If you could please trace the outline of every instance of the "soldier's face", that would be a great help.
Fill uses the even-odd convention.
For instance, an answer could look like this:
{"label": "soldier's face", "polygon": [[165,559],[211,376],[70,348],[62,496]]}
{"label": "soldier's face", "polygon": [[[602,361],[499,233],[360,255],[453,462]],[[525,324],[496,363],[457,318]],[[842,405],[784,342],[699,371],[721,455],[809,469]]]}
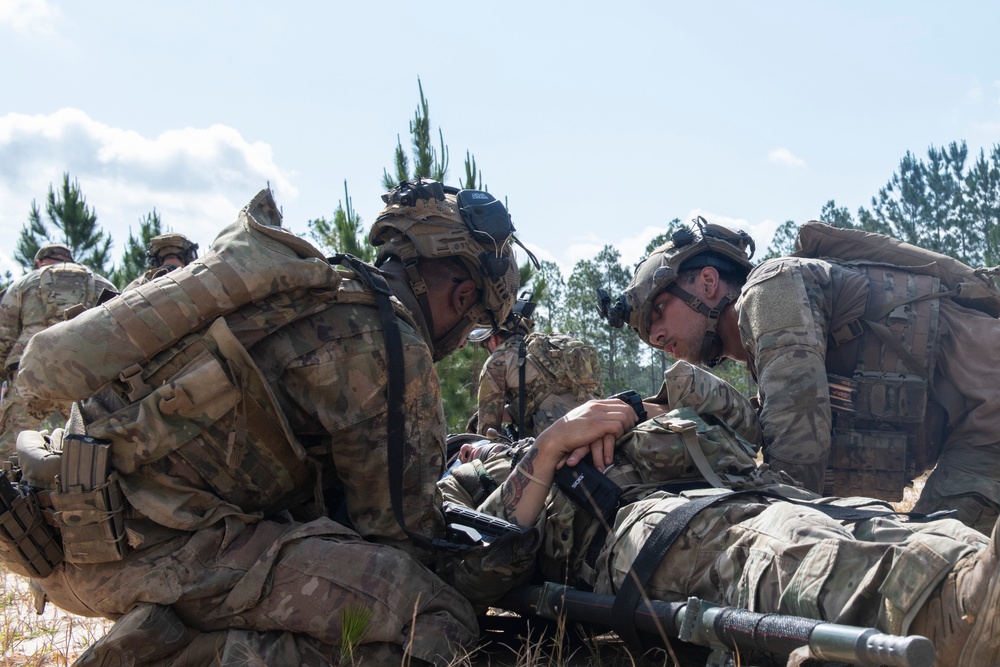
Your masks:
{"label": "soldier's face", "polygon": [[700,363],[701,348],[707,325],[707,318],[694,310],[678,297],[664,290],[654,299],[652,312],[650,318],[650,341],[654,347],[660,348],[677,359],[696,364]]}

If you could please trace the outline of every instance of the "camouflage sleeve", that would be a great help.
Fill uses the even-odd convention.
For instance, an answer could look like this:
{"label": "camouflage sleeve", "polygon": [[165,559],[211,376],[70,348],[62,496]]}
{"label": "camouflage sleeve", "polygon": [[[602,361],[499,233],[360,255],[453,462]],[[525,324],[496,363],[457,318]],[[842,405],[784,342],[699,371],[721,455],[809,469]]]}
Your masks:
{"label": "camouflage sleeve", "polygon": [[775,260],[763,264],[752,273],[738,304],[741,337],[759,384],[762,407],[760,418],[763,431],[765,460],[773,467],[787,472],[813,491],[821,492],[830,448],[831,416],[825,362],[828,319],[824,314],[826,301],[821,291],[804,280],[802,272],[794,260]]}
{"label": "camouflage sleeve", "polygon": [[480,375],[478,397],[478,422],[477,433],[485,435],[491,427],[499,431],[502,425],[504,409],[506,404],[507,382],[507,364],[503,348],[495,350],[485,362]]}
{"label": "camouflage sleeve", "polygon": [[684,407],[691,408],[701,416],[712,415],[723,421],[749,442],[759,448],[763,438],[757,412],[749,400],[728,382],[707,370],[684,361],[677,361],[665,371],[663,384],[659,393],[647,401],[664,405],[668,411]]}
{"label": "camouflage sleeve", "polygon": [[6,360],[13,346],[20,334],[20,282],[15,282],[4,292],[3,297],[0,301],[0,374],[6,375]]}

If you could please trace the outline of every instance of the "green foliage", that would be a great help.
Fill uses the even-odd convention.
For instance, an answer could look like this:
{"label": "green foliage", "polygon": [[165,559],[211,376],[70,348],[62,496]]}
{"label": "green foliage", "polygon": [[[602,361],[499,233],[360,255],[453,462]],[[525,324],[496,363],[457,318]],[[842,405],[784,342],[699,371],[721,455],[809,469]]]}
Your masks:
{"label": "green foliage", "polygon": [[483,185],[482,176],[476,165],[475,158],[467,149],[464,167],[466,176],[464,181],[460,181],[460,185],[462,189],[471,189],[488,191],[487,187]]}
{"label": "green foliage", "polygon": [[537,330],[546,332],[561,331],[565,330],[564,321],[564,310],[561,305],[564,301],[566,283],[557,264],[553,262],[543,260],[535,273],[531,287],[536,302],[535,318]]}
{"label": "green foliage", "polygon": [[819,220],[835,227],[848,229],[855,228],[858,226],[855,222],[849,210],[845,207],[838,208],[834,200],[829,200],[821,209]]}
{"label": "green foliage", "polygon": [[88,206],[77,181],[70,182],[69,173],[64,173],[62,184],[58,194],[50,184],[45,209],[48,224],[43,220],[36,202],[32,202],[27,224],[22,228],[15,251],[15,257],[25,271],[31,270],[35,253],[42,246],[49,243],[60,243],[70,248],[76,261],[85,265],[101,275],[108,273],[112,238],[98,227],[96,213]]}
{"label": "green foliage", "polygon": [[341,610],[341,641],[340,645],[341,657],[339,664],[345,665],[354,663],[354,651],[356,647],[362,644],[370,628],[372,618],[374,613],[372,608],[363,606],[359,604],[348,604]]}
{"label": "green foliage", "polygon": [[792,253],[794,249],[794,243],[798,233],[799,225],[792,220],[789,220],[778,227],[763,260],[786,256]]}
{"label": "green foliage", "polygon": [[951,256],[973,266],[996,264],[998,257],[1000,210],[1000,145],[994,145],[988,156],[983,150],[971,165],[967,167],[968,147],[963,141],[950,143],[946,148],[929,147],[926,160],[918,158],[908,151],[887,183],[872,200],[872,210],[859,209],[859,226],[865,230],[886,233],[913,244]]}
{"label": "green foliage", "polygon": [[111,276],[112,282],[121,290],[136,278],[143,274],[148,267],[147,251],[150,239],[162,233],[161,220],[155,209],[140,221],[138,239],[133,234],[130,226],[129,234],[122,260]]}
{"label": "green foliage", "polygon": [[368,243],[361,216],[354,210],[348,191],[347,181],[344,180],[344,200],[338,202],[331,222],[321,218],[308,221],[307,225],[311,237],[322,249],[330,254],[347,253],[368,262],[375,261],[376,249]]}
{"label": "green foliage", "polygon": [[480,371],[488,356],[487,352],[478,345],[470,345],[448,356],[436,364],[441,386],[441,390],[445,416],[450,434],[465,432],[468,419],[477,410],[478,394],[478,382]]}
{"label": "green foliage", "polygon": [[394,158],[395,180],[385,169],[383,173],[383,186],[388,190],[396,186],[399,182],[419,177],[427,177],[444,182],[448,170],[449,152],[443,140],[443,132],[439,127],[440,150],[435,150],[432,144],[429,113],[429,104],[422,89],[422,84],[418,77],[418,85],[420,101],[413,118],[408,125],[412,143],[413,169],[411,175],[406,154],[398,136]]}
{"label": "green foliage", "polygon": [[567,332],[592,345],[597,349],[601,357],[604,393],[609,394],[628,389],[636,377],[643,375],[641,366],[637,362],[640,356],[640,341],[632,330],[611,328],[598,314],[596,306],[596,289],[603,288],[610,294],[621,294],[627,286],[632,274],[621,265],[619,251],[611,246],[605,246],[592,261],[588,260],[579,261],[567,282],[565,311]]}

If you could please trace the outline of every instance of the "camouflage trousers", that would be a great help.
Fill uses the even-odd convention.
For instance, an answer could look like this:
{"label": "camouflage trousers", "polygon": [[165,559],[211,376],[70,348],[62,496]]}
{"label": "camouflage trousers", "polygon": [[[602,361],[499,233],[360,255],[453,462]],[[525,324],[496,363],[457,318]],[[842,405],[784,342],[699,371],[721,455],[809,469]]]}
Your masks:
{"label": "camouflage trousers", "polygon": [[[738,606],[757,612],[790,614],[834,622],[880,628],[884,632],[904,633],[922,604],[962,556],[986,547],[989,538],[952,518],[916,524],[884,516],[851,523],[838,521],[811,507],[784,502],[754,501],[743,496],[698,512],[668,551],[645,590],[652,599],[682,601],[693,595],[717,604]],[[596,592],[614,594],[658,521],[689,499],[659,492],[624,508],[617,515],[615,525],[597,560]],[[881,502],[865,498],[826,499],[811,502],[884,510],[892,510]]]}
{"label": "camouflage trousers", "polygon": [[[356,644],[363,655],[406,654],[434,664],[446,664],[462,646],[470,646],[478,637],[478,625],[471,605],[418,561],[401,550],[364,541],[352,531],[326,518],[303,524],[266,521],[248,525],[229,519],[206,530],[178,535],[112,563],[86,564],[64,563],[54,574],[36,582],[53,602],[72,613],[118,619],[136,609],[154,619],[135,622],[135,613],[120,620],[126,627],[104,646],[96,645],[84,665],[159,664],[148,652],[148,624],[161,622],[178,630],[160,634],[177,636],[186,664],[201,664],[195,655],[213,655],[209,664],[220,664],[221,656],[232,656],[228,664],[324,664],[341,662],[342,654]],[[167,615],[155,607],[170,607]],[[176,664],[176,657],[161,664]],[[345,646],[343,637],[353,637]]]}

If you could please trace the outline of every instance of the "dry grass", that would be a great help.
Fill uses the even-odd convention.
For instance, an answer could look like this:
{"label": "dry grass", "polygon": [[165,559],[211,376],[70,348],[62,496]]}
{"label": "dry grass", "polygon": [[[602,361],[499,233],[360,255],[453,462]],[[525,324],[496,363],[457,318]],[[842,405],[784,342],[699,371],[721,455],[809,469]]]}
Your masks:
{"label": "dry grass", "polygon": [[3,596],[0,603],[0,667],[43,667],[68,665],[88,646],[105,634],[112,622],[103,619],[85,618],[64,612],[50,603],[42,615],[35,615],[33,595],[27,579],[11,573],[0,567],[0,581],[3,585]]}

